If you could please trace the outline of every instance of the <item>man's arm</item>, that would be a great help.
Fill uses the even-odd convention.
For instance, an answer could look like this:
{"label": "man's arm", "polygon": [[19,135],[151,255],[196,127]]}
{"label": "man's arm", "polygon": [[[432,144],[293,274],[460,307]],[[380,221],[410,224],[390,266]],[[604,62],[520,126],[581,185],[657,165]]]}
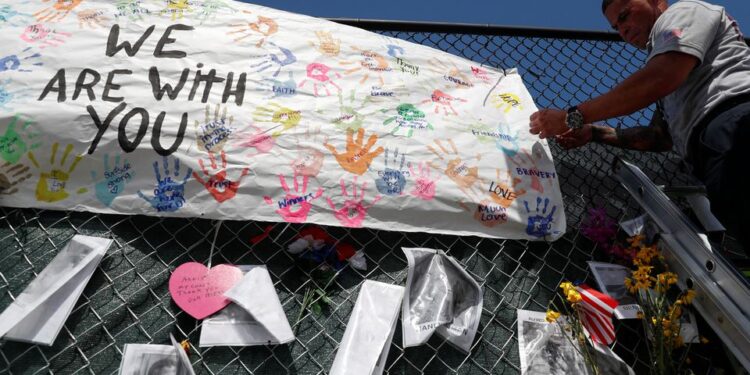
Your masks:
{"label": "man's arm", "polygon": [[[629,77],[607,93],[583,103],[577,107],[582,114],[586,123],[591,123],[629,114],[646,107],[674,91],[687,80],[690,73],[699,61],[696,57],[680,52],[667,52],[654,57],[640,70]],[[569,131],[565,122],[566,112],[562,110],[552,109],[543,109],[531,115],[530,120],[530,132],[544,138],[562,134]]]}
{"label": "man's arm", "polygon": [[592,125],[588,124],[578,131],[570,131],[555,138],[564,149],[570,149],[582,146],[590,142],[595,142],[609,145],[621,148],[642,151],[664,152],[672,150],[672,140],[666,123],[663,119],[661,112],[657,110],[654,114],[650,125],[621,129],[617,129],[604,125]]}

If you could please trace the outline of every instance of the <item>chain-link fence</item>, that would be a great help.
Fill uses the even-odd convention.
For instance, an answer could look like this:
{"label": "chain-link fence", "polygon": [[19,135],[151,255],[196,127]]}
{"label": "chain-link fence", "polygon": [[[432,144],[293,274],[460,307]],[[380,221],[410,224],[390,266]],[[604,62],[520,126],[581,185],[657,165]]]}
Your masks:
{"label": "chain-link fence", "polygon": [[[325,228],[335,239],[365,250],[368,271],[345,268],[327,290],[332,303],[318,314],[301,310],[305,290],[316,281],[284,250],[302,227],[297,225],[250,222],[223,222],[218,233],[212,263],[266,264],[291,324],[300,315],[294,342],[283,346],[190,348],[190,358],[198,374],[318,374],[328,372],[363,280],[369,279],[404,285],[407,263],[400,247],[424,247],[448,250],[479,281],[485,297],[479,332],[469,355],[462,354],[436,337],[421,347],[404,349],[397,332],[386,365],[387,373],[428,374],[520,374],[516,319],[516,309],[544,310],[561,280],[584,280],[588,276],[586,261],[594,258],[607,260],[578,230],[587,208],[604,205],[613,218],[621,219],[635,213],[629,197],[610,174],[611,161],[616,154],[635,162],[657,183],[680,185],[691,183],[673,154],[628,153],[596,145],[566,152],[551,145],[560,178],[569,228],[564,237],[553,243],[505,240],[364,229]],[[98,267],[52,348],[13,342],[0,342],[0,373],[116,373],[125,343],[168,344],[170,334],[197,344],[201,323],[180,310],[171,300],[167,287],[171,271],[186,261],[208,262],[216,222],[200,219],[177,219],[2,208],[0,231],[0,309],[4,309],[75,234],[109,237],[116,241]],[[496,68],[518,68],[539,107],[564,108],[601,93],[637,69],[646,55],[618,41],[611,34],[448,25],[341,21],[405,40],[431,46]],[[640,373],[645,343],[633,327],[621,325],[617,352]],[[610,125],[646,124],[651,113],[648,109]],[[701,368],[712,368],[710,360],[699,355],[692,362],[704,362]]]}

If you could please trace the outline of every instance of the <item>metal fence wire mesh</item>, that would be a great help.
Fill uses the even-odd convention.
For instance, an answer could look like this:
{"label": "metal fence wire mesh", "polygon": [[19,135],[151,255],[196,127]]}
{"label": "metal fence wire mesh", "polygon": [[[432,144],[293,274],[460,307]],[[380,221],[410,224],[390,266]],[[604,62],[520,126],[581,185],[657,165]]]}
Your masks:
{"label": "metal fence wire mesh", "polygon": [[[568,222],[567,234],[555,243],[502,240],[417,233],[363,229],[325,228],[334,238],[365,250],[369,270],[361,272],[347,266],[328,289],[332,303],[319,314],[303,311],[294,343],[279,346],[190,348],[190,357],[197,374],[319,374],[328,372],[364,279],[404,285],[408,265],[400,247],[423,247],[443,249],[456,258],[481,285],[485,298],[479,331],[470,354],[465,356],[436,337],[421,347],[403,349],[399,324],[385,370],[395,374],[520,374],[516,316],[516,308],[544,311],[561,280],[584,280],[588,276],[586,261],[593,259],[607,260],[578,230],[587,208],[601,204],[615,220],[638,213],[626,192],[609,173],[612,160],[616,154],[636,163],[658,184],[683,185],[691,183],[674,154],[629,153],[593,145],[567,152],[551,145],[562,188]],[[170,272],[185,261],[208,263],[216,222],[200,219],[164,219],[142,216],[101,215],[86,213],[0,208],[0,310],[5,308],[75,234],[114,238],[114,242],[85,289],[52,348],[13,342],[0,342],[0,373],[19,374],[54,373],[116,373],[126,343],[168,344],[170,333],[197,345],[201,324],[174,305],[167,290]],[[604,34],[452,26],[342,21],[393,37],[431,46],[496,68],[518,68],[539,107],[566,108],[605,91],[642,65],[646,55]],[[305,290],[316,281],[285,250],[303,226],[254,222],[224,222],[219,229],[212,264],[266,264],[291,325],[299,315]],[[619,324],[617,352],[640,373],[644,365],[644,343],[635,328]],[[625,126],[648,123],[649,109],[609,124]],[[256,244],[249,241],[271,226],[269,236]],[[694,359],[710,368],[710,360],[699,355]]]}

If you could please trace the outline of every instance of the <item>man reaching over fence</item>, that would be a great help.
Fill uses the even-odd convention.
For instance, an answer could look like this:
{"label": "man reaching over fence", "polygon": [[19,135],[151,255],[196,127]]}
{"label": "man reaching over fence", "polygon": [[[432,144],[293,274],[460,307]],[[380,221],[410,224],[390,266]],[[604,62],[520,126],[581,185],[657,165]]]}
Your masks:
{"label": "man reaching over fence", "polygon": [[[542,109],[531,115],[530,132],[544,138],[554,137],[566,150],[593,142],[642,151],[668,151],[674,148],[692,169],[692,173],[705,184],[713,212],[731,234],[740,239],[746,252],[750,253],[750,221],[745,216],[750,210],[750,193],[745,191],[750,159],[750,50],[737,24],[722,7],[695,0],[683,0],[669,6],[666,0],[603,0],[602,11],[609,22],[627,43],[649,52],[645,66],[606,93],[566,110]],[[653,104],[657,105],[649,125],[622,129],[592,123],[615,117],[627,115]]]}

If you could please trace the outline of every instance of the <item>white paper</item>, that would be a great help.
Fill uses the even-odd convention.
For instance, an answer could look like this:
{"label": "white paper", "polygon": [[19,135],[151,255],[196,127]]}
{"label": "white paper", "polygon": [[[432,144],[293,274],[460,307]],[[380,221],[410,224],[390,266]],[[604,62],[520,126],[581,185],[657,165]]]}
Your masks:
{"label": "white paper", "polygon": [[246,311],[257,324],[253,324],[249,319],[245,320],[241,317],[245,324],[234,333],[227,336],[227,340],[238,340],[254,343],[250,345],[275,344],[283,344],[293,341],[295,337],[282,306],[269,274],[265,266],[247,266],[247,271],[242,280],[224,294],[229,299],[235,304]]}
{"label": "white paper", "polygon": [[647,218],[647,214],[644,214],[632,219],[620,222],[620,227],[631,237],[635,236],[642,233],[644,229]]}
{"label": "white paper", "polygon": [[183,349],[176,341],[172,335],[170,335],[171,345],[135,344],[125,344],[119,372],[120,375],[195,375],[194,371]]}
{"label": "white paper", "polygon": [[521,375],[586,375],[588,372],[583,358],[572,343],[571,338],[564,335],[558,323],[547,323],[545,312],[539,312],[524,310],[517,310],[518,322],[518,336],[521,371]]}
{"label": "white paper", "polygon": [[404,292],[404,287],[374,281],[366,280],[362,285],[357,300],[353,309],[330,371],[331,375],[364,374],[379,375],[383,372],[394,333]]}
{"label": "white paper", "polygon": [[615,309],[615,317],[619,319],[636,319],[640,308],[635,297],[628,292],[624,282],[625,278],[630,277],[631,271],[629,268],[616,264],[589,261],[588,263],[598,287],[599,291],[610,296],[618,301],[618,305]]}
{"label": "white paper", "polygon": [[403,248],[409,265],[403,307],[403,339],[405,347],[424,344],[434,332],[440,335],[457,348],[468,353],[477,331],[483,304],[483,294],[480,286],[453,257],[447,256],[443,251],[423,248]]}
{"label": "white paper", "polygon": [[[234,1],[95,0],[67,1],[64,11],[53,1],[2,1],[9,19],[0,26],[0,45],[4,47],[0,69],[0,134],[14,134],[3,150],[14,167],[27,168],[32,177],[18,180],[11,195],[0,196],[2,206],[159,216],[302,223],[421,232],[546,241],[559,239],[567,229],[559,178],[548,142],[528,132],[529,116],[538,109],[516,68],[495,69],[436,49],[325,20]],[[210,73],[218,82],[206,85]]]}
{"label": "white paper", "polygon": [[110,239],[76,235],[65,246],[0,316],[0,335],[9,340],[28,342],[51,346],[85,287],[111,243]]}

